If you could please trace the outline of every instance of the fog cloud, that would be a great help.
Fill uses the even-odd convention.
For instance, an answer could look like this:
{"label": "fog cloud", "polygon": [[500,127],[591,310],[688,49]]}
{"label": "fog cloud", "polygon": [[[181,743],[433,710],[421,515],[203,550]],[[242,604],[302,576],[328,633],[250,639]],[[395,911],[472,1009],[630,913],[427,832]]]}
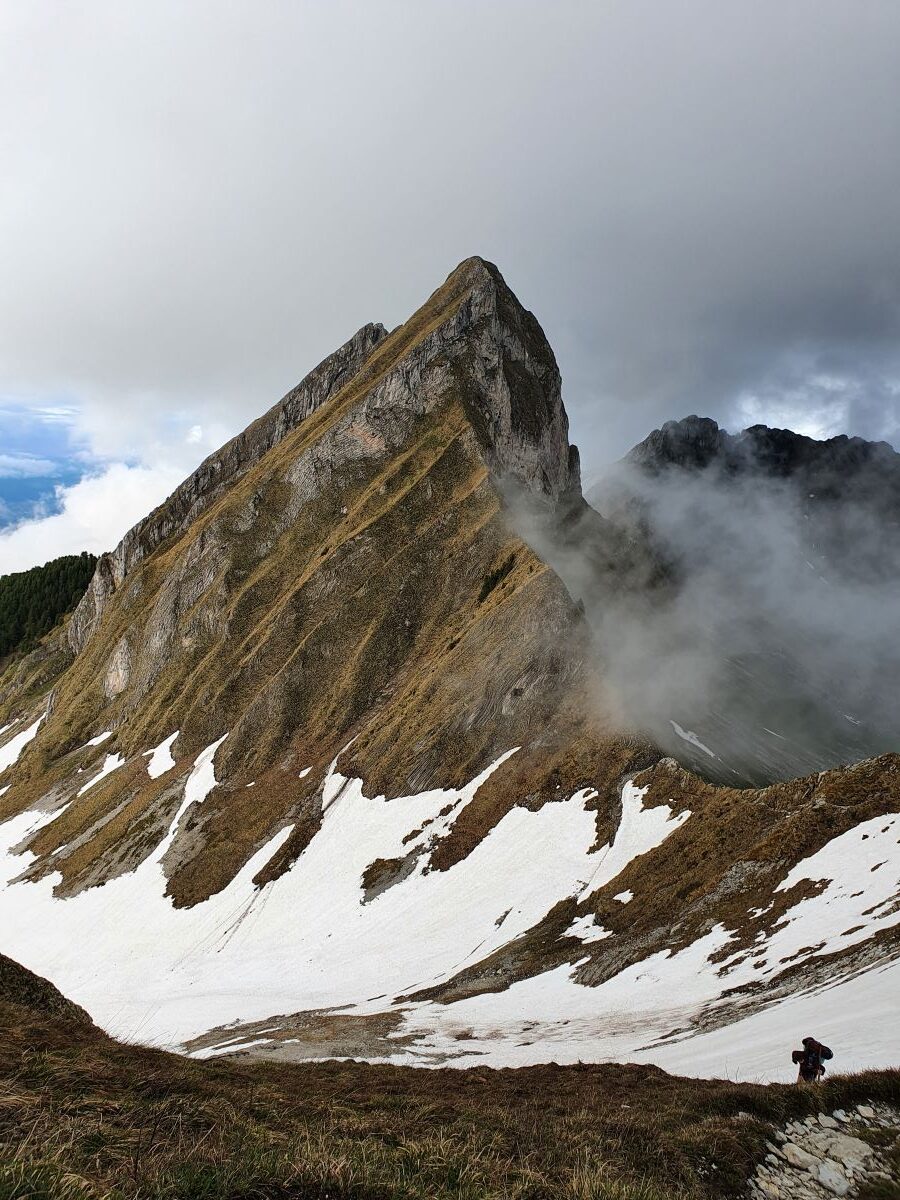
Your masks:
{"label": "fog cloud", "polygon": [[558,570],[593,626],[604,701],[623,725],[646,734],[676,758],[718,781],[744,785],[801,775],[899,748],[900,708],[896,685],[900,662],[900,609],[896,601],[900,570],[900,458],[886,449],[879,462],[854,477],[851,454],[830,468],[779,476],[761,468],[752,453],[741,470],[724,469],[720,458],[702,470],[667,469],[654,475],[625,462],[610,470],[591,498],[609,520],[601,524],[588,511],[574,533],[562,538],[555,524],[515,504],[513,508],[522,535]]}

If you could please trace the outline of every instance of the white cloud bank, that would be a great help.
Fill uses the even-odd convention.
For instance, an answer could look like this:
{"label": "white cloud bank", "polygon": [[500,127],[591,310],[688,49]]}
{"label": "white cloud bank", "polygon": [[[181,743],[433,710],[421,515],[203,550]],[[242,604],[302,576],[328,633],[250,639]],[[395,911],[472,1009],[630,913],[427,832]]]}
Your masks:
{"label": "white cloud bank", "polygon": [[56,489],[61,510],[49,516],[25,522],[11,530],[0,534],[0,575],[27,569],[65,554],[75,554],[85,550],[98,554],[113,548],[127,530],[170,494],[184,476],[183,468],[167,464],[151,467],[112,463],[100,474],[89,476],[70,486],[61,486]]}

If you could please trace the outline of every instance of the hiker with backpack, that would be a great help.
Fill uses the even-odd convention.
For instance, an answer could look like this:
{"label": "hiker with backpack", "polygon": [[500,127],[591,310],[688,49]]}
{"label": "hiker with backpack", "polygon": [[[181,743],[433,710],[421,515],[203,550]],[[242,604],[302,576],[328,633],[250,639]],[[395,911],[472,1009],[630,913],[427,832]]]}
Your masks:
{"label": "hiker with backpack", "polygon": [[812,1037],[806,1037],[802,1040],[803,1050],[795,1050],[792,1054],[792,1061],[799,1067],[797,1083],[802,1084],[818,1083],[825,1072],[824,1060],[830,1060],[833,1056],[831,1049]]}

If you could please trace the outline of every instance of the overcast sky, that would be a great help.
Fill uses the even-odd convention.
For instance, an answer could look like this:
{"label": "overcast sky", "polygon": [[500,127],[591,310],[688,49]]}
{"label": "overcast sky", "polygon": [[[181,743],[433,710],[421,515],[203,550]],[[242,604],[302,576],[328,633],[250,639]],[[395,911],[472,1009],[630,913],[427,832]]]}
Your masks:
{"label": "overcast sky", "polygon": [[509,0],[95,2],[8,0],[0,9],[0,518],[0,574],[67,551],[107,548],[211,449],[266,408],[366,320],[400,323],[465,256],[492,258],[543,325],[559,358],[573,434],[590,475],[666,419],[698,411],[734,429],[759,420],[822,436],[844,431],[900,443],[900,5],[894,0],[631,0],[586,2]]}

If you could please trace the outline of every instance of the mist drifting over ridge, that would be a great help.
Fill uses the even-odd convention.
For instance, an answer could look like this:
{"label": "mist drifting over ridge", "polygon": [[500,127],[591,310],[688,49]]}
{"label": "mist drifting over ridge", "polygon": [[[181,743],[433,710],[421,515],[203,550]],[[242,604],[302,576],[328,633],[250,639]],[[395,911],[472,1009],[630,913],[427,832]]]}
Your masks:
{"label": "mist drifting over ridge", "polygon": [[532,512],[516,511],[521,532],[552,564],[582,603],[593,630],[604,688],[620,719],[702,774],[725,783],[757,785],[854,761],[900,748],[900,704],[895,686],[900,662],[900,457],[889,445],[843,437],[822,441],[760,426],[729,436],[714,421],[693,417],[658,429],[610,470],[588,493],[589,505],[569,516],[560,535]]}

